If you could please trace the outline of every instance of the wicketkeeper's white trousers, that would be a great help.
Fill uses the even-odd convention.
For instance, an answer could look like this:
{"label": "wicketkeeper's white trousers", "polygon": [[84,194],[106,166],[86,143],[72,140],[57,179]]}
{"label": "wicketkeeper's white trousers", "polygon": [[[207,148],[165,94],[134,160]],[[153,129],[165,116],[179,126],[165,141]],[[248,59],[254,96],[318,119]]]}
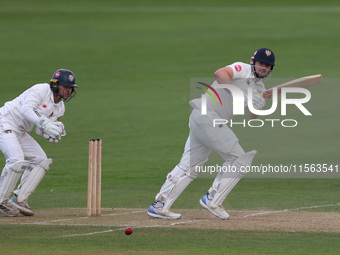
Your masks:
{"label": "wicketkeeper's white trousers", "polygon": [[[5,167],[8,169],[12,167],[15,163],[26,160],[29,162],[29,165],[23,174],[20,183],[23,184],[26,179],[27,179],[31,169],[41,162],[47,159],[47,157],[45,153],[41,147],[27,132],[17,133],[11,130],[4,130],[0,120],[0,149],[3,153],[5,157],[6,161]],[[3,171],[0,180],[0,187],[3,179]]]}

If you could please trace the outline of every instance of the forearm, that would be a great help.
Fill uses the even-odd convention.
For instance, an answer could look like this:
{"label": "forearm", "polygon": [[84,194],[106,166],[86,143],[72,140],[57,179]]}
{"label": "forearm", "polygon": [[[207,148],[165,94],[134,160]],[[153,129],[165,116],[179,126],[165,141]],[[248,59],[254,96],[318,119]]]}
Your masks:
{"label": "forearm", "polygon": [[25,119],[34,124],[36,124],[36,123],[40,117],[41,117],[39,113],[33,110],[33,108],[26,106],[26,107],[24,106],[21,111],[21,114]]}

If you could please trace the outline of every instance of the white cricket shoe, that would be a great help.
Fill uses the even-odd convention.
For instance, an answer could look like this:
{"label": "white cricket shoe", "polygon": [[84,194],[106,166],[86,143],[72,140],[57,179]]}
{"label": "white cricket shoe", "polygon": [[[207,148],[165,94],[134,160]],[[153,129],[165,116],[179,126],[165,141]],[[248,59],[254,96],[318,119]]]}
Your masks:
{"label": "white cricket shoe", "polygon": [[216,208],[210,207],[210,203],[212,199],[209,199],[209,193],[206,193],[200,200],[200,204],[206,209],[210,212],[217,217],[221,219],[229,219],[230,217],[228,213],[225,210],[222,205],[217,206]]}
{"label": "white cricket shoe", "polygon": [[155,218],[166,219],[179,219],[181,216],[181,214],[174,213],[170,211],[163,212],[162,210],[164,205],[164,204],[158,201],[154,201],[150,206],[147,213],[150,216]]}
{"label": "white cricket shoe", "polygon": [[8,200],[3,201],[2,205],[1,203],[0,206],[0,211],[4,216],[9,217],[13,217],[17,216],[20,212],[18,208],[16,208],[16,207],[12,201],[7,199]]}
{"label": "white cricket shoe", "polygon": [[28,204],[28,200],[27,199],[21,202],[18,202],[17,200],[17,196],[15,193],[14,195],[11,199],[11,200],[17,208],[18,210],[19,208],[20,213],[25,216],[32,216],[36,213],[35,212]]}

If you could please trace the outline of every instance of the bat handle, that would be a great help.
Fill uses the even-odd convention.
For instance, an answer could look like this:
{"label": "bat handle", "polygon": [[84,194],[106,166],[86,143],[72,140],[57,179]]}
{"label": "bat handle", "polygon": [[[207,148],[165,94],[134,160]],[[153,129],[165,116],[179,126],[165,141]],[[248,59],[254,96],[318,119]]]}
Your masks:
{"label": "bat handle", "polygon": [[[262,97],[265,99],[271,98],[273,94],[273,90],[271,89],[269,90],[268,90],[262,93]],[[281,88],[279,88],[278,87],[277,92],[278,95],[281,94]]]}

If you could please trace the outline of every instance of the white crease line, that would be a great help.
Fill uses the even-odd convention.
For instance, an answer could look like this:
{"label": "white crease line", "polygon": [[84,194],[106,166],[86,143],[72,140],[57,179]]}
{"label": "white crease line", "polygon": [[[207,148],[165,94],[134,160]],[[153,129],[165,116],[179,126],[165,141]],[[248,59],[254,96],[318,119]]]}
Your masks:
{"label": "white crease line", "polygon": [[68,237],[81,236],[90,235],[99,234],[112,232],[117,231],[123,230],[126,228],[121,228],[117,229],[111,230],[113,229],[111,229],[103,231],[97,232],[93,232],[81,234],[75,234],[69,235],[57,236],[60,237]]}
{"label": "white crease line", "polygon": [[[127,229],[125,228],[120,228],[116,229],[112,229],[101,231],[87,233],[79,234],[75,234],[69,235],[57,236],[60,237],[70,237],[79,236],[90,235],[106,233],[120,231]],[[133,227],[133,229],[149,228],[160,227],[165,226],[163,225],[151,225],[147,226],[143,226]]]}
{"label": "white crease line", "polygon": [[[111,210],[109,211],[118,210],[122,210],[126,211],[139,209],[141,208],[117,208],[110,207],[106,208],[101,208],[101,211]],[[84,208],[80,207],[78,208],[56,208],[56,210],[66,210],[64,209],[71,210],[81,210],[79,211],[87,210],[87,208]]]}
{"label": "white crease line", "polygon": [[[170,223],[171,224],[159,225],[141,226],[137,226],[133,228],[144,228],[151,227],[168,226],[166,225],[173,226],[180,225],[197,222],[208,221],[211,219],[203,219],[201,220],[194,220],[178,222]],[[103,225],[99,224],[88,224],[84,223],[84,224],[79,223],[77,224],[72,224],[62,223],[57,225],[61,226],[65,226],[63,225],[72,226],[93,226],[104,227]],[[50,223],[46,222],[39,222],[35,223],[21,223],[21,225],[47,225]],[[125,224],[121,225],[124,226],[128,227],[130,225],[123,225]],[[71,218],[70,220],[72,220]],[[17,224],[16,222],[15,224]],[[115,229],[114,231],[116,231]]]}
{"label": "white crease line", "polygon": [[[72,224],[65,223],[61,223],[53,226],[95,226],[102,227],[105,225],[99,224],[89,224],[85,223],[81,224],[79,223],[80,224],[76,224],[70,223]],[[20,225],[43,225],[52,226],[53,224],[42,222],[32,222],[30,223],[20,223]],[[9,223],[12,224],[18,224],[16,223]]]}
{"label": "white crease line", "polygon": [[107,214],[101,215],[104,216],[110,216],[123,215],[130,214],[143,213],[147,212],[146,208],[145,210],[134,211],[130,212],[120,213]]}
{"label": "white crease line", "polygon": [[[153,225],[137,226],[132,228],[134,229],[151,228],[159,227],[163,227],[167,225],[173,226],[178,225],[191,223],[196,222],[207,221],[210,219],[206,219],[204,220],[194,220],[178,222],[168,224],[164,225]],[[113,232],[125,230],[127,228],[120,228],[116,229],[112,229],[101,231],[86,233],[81,234],[77,234],[58,236],[59,237],[68,237],[81,236],[99,234]]]}
{"label": "white crease line", "polygon": [[[26,223],[20,223],[23,224],[42,225],[48,224],[50,223],[72,221],[77,220],[90,219],[91,217],[86,216],[88,217],[84,217],[72,218],[62,219],[47,221],[38,222]],[[113,216],[121,215],[132,214],[145,212],[147,210],[139,210],[141,211],[136,211],[120,213],[106,214],[101,215],[100,217]],[[86,224],[75,224],[78,225],[86,225]]]}
{"label": "white crease line", "polygon": [[200,220],[195,220],[179,222],[171,223],[170,225],[172,226],[186,224],[196,222],[208,221],[211,219],[204,219]]}
{"label": "white crease line", "polygon": [[277,211],[268,211],[256,213],[243,216],[241,217],[249,217],[263,215],[268,214],[281,213],[289,211],[294,211],[306,209],[320,208],[325,207],[337,206],[340,205],[340,203],[336,203],[332,204],[324,205],[319,205],[307,207],[302,207],[289,209],[285,209]]}

